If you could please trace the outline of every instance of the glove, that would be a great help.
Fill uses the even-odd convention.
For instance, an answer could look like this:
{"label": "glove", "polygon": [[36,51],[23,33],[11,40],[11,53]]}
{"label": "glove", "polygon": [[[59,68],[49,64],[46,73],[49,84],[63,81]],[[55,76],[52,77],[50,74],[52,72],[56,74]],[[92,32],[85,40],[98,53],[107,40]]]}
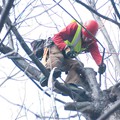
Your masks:
{"label": "glove", "polygon": [[103,74],[106,70],[106,66],[103,62],[101,65],[99,65],[98,73]]}
{"label": "glove", "polygon": [[75,52],[72,47],[68,46],[66,48],[65,46],[64,53],[65,51],[65,56],[68,58],[75,58]]}

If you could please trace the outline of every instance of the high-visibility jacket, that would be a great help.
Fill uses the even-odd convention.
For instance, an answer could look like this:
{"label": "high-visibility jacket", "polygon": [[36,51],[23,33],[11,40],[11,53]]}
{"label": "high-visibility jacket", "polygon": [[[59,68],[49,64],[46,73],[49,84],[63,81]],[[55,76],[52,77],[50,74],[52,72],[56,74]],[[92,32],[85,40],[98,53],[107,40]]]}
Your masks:
{"label": "high-visibility jacket", "polygon": [[62,30],[53,36],[52,41],[53,39],[53,41],[61,51],[65,49],[64,48],[67,46],[65,45],[71,45],[71,46],[75,45],[74,47],[74,51],[75,51],[79,54],[82,50],[88,48],[88,49],[91,54],[97,65],[100,65],[102,60],[102,56],[100,54],[96,40],[93,40],[91,44],[91,42],[87,43],[89,42],[85,43],[86,42],[82,41],[81,34],[81,26],[76,23],[78,22],[73,22],[71,23]]}
{"label": "high-visibility jacket", "polygon": [[[82,45],[81,31],[81,27],[82,28],[79,24],[77,28],[77,29],[71,42],[68,40],[63,41],[69,46],[72,46],[74,51],[78,54],[84,50],[88,48],[82,48],[81,44]],[[75,22],[75,21],[74,20],[74,22]]]}

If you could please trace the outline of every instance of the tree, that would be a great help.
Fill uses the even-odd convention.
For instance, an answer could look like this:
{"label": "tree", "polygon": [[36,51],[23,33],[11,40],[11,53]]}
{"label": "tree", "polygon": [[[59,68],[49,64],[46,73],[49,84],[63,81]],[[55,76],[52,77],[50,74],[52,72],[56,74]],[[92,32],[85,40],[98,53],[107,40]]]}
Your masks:
{"label": "tree", "polygon": [[[98,0],[94,1],[95,0],[87,0],[83,2],[79,0],[58,1],[52,0],[48,2],[40,0],[40,1],[29,0],[23,1],[14,0],[6,1],[4,0],[0,2],[1,6],[0,9],[1,13],[0,24],[1,38],[0,47],[1,57],[1,61],[6,57],[10,59],[14,63],[13,67],[18,67],[20,71],[26,75],[28,80],[32,80],[33,83],[37,86],[39,90],[44,91],[40,86],[38,82],[40,78],[39,77],[42,71],[48,78],[49,73],[40,62],[33,53],[30,48],[30,43],[35,39],[41,38],[45,38],[49,36],[53,36],[54,33],[58,31],[70,21],[70,19],[75,19],[81,23],[86,20],[92,17],[97,20],[100,26],[100,31],[98,34],[98,41],[104,46],[105,50],[104,61],[107,65],[107,69],[106,73],[102,76],[100,76],[100,81],[96,72],[96,67],[86,67],[82,72],[83,77],[84,81],[81,81],[81,83],[86,92],[89,99],[83,99],[82,100],[83,96],[79,95],[80,99],[78,102],[74,102],[74,98],[76,95],[76,93],[73,93],[74,97],[70,94],[69,94],[73,101],[71,102],[65,102],[55,97],[55,99],[65,105],[65,110],[75,111],[79,112],[88,120],[119,120],[120,118],[119,114],[120,112],[119,108],[120,104],[120,96],[119,89],[120,83],[119,85],[120,74],[119,69],[120,69],[119,46],[119,42],[120,16],[119,18],[120,1],[115,0],[105,1],[102,2]],[[22,120],[22,109],[27,110],[35,116],[40,119],[44,119],[44,116],[37,114],[38,112],[35,113],[29,109],[27,109],[26,105],[20,105],[14,104],[22,108],[16,117],[17,120],[20,116]],[[13,75],[9,76],[1,82],[1,87],[6,84],[7,79],[14,79],[16,75],[20,76],[20,72],[17,72]],[[63,88],[63,91],[67,89],[60,85],[57,81],[55,85],[57,87]],[[6,75],[8,73],[2,67],[1,74],[5,72]],[[103,50],[100,44],[99,46],[102,54]],[[71,7],[66,9],[66,5],[67,4]],[[46,95],[51,96],[48,92],[45,92]],[[69,20],[67,22],[66,16]],[[83,11],[86,14],[82,14]],[[25,54],[25,57],[22,55]],[[79,114],[76,115],[79,116]]]}

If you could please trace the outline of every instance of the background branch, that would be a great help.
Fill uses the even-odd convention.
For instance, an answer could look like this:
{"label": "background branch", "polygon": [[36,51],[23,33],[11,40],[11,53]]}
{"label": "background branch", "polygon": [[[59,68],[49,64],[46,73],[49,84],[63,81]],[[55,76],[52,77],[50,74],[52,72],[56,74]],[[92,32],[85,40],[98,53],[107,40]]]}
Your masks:
{"label": "background branch", "polygon": [[0,33],[2,29],[6,19],[8,16],[10,10],[13,5],[14,0],[8,0],[8,1],[5,6],[1,13],[0,22]]}

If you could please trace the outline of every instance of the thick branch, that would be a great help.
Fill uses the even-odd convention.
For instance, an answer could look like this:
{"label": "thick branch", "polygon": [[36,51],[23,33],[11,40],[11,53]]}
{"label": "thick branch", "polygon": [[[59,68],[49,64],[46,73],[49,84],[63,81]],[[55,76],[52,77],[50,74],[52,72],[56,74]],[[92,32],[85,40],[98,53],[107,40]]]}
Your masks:
{"label": "thick branch", "polygon": [[9,20],[9,16],[6,21],[6,24],[11,27],[11,26],[12,26],[11,30],[12,28],[12,31],[15,35],[17,39],[18,40],[22,47],[28,55],[36,65],[46,77],[49,77],[49,72],[42,64],[37,58],[33,53],[32,55],[32,52],[28,46],[25,42],[21,35],[20,34],[15,26],[13,26],[12,25],[12,23],[10,19]]}
{"label": "thick branch", "polygon": [[[39,79],[41,72],[39,70],[32,66],[27,62],[26,61],[26,60],[17,53],[13,52],[12,54],[7,57],[10,58],[15,64],[19,69],[20,67],[20,71],[21,70],[26,73],[24,74],[28,74],[26,75],[29,76],[29,77],[34,79],[38,81],[39,81],[40,77]],[[3,52],[1,53],[6,54],[12,52],[12,49],[2,44],[1,46],[0,44],[0,52]]]}
{"label": "thick branch", "polygon": [[65,110],[80,111],[81,112],[89,112],[93,111],[94,107],[91,102],[73,102],[71,103],[66,103],[64,109],[65,107]]}
{"label": "thick branch", "polygon": [[8,0],[8,1],[6,5],[2,11],[0,21],[0,33],[1,31],[3,26],[8,15],[11,8],[13,4],[14,0]]}
{"label": "thick branch", "polygon": [[91,101],[91,98],[86,94],[84,90],[80,89],[81,88],[74,90],[76,89],[71,87],[67,84],[65,85],[58,82],[59,81],[54,81],[56,82],[54,83],[56,88],[60,90],[62,92],[66,94],[70,97],[72,98],[70,99],[73,99],[75,101],[80,101],[78,102],[85,101]]}
{"label": "thick branch", "polygon": [[118,101],[113,105],[108,109],[110,110],[107,110],[107,112],[101,115],[97,120],[105,120],[106,119],[117,110],[118,110],[118,109],[120,106],[120,100]]}
{"label": "thick branch", "polygon": [[97,82],[96,75],[95,71],[91,68],[86,68],[82,70],[82,74],[84,75],[86,82],[87,80],[92,91],[92,95],[95,100],[100,100],[101,96],[101,90],[98,83]]}

